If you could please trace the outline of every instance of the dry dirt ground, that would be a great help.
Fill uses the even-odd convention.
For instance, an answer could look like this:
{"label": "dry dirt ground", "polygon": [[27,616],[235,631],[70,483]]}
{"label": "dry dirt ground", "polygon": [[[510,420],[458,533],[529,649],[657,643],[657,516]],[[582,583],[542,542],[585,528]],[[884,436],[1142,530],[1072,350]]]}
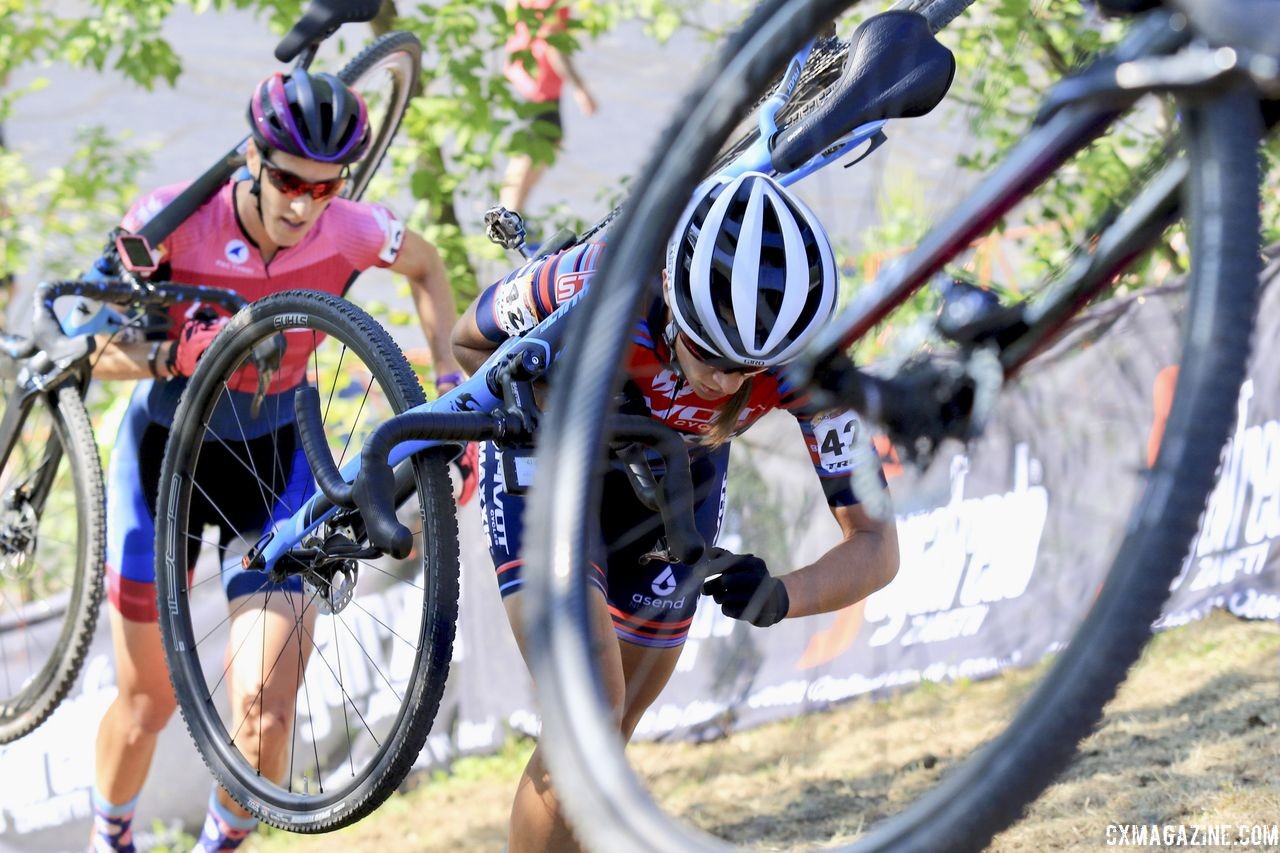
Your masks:
{"label": "dry dirt ground", "polygon": [[[997,837],[991,849],[998,851],[1090,850],[1107,846],[1110,824],[1240,824],[1276,827],[1280,817],[1280,624],[1245,622],[1221,613],[1157,637],[1108,709],[1103,726],[1083,744],[1078,758],[1017,825]],[[865,825],[891,813],[999,727],[1039,672],[1018,672],[985,682],[922,687],[889,700],[856,702],[829,713],[755,729],[718,742],[699,745],[643,744],[633,748],[633,760],[657,797],[686,820],[733,843],[773,850],[809,849],[850,842]],[[306,838],[275,831],[254,835],[246,848],[255,853],[320,850],[441,851],[502,850],[512,786],[533,745],[527,741],[513,741],[499,756],[459,761],[449,777],[438,776],[391,800],[363,822],[331,835]],[[1252,845],[1233,849],[1275,849]]]}

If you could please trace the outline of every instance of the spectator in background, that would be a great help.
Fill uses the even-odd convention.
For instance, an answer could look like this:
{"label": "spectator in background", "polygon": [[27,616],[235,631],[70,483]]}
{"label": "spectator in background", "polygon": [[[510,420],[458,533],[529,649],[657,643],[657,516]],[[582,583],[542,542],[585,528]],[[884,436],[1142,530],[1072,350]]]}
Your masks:
{"label": "spectator in background", "polygon": [[[563,128],[560,109],[560,96],[566,80],[573,88],[573,96],[584,115],[590,116],[597,110],[596,102],[568,56],[547,42],[546,36],[567,30],[570,14],[569,8],[561,4],[564,0],[514,0],[508,7],[509,15],[514,15],[517,8],[534,10],[540,23],[535,34],[523,20],[515,22],[515,32],[507,41],[505,75],[517,93],[528,102],[546,106],[530,120],[546,122],[556,127],[555,144],[559,148]],[[545,169],[545,164],[535,164],[529,154],[517,154],[508,162],[500,195],[501,204],[512,211],[523,211],[528,194]],[[524,63],[526,51],[532,54],[537,66],[531,73]]]}

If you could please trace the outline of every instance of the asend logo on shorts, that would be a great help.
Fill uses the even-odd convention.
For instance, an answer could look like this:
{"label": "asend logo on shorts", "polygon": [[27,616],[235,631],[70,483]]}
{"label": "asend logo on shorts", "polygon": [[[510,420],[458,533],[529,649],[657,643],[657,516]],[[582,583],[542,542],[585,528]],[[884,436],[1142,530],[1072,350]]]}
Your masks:
{"label": "asend logo on shorts", "polygon": [[655,595],[651,597],[636,593],[632,597],[633,605],[659,609],[683,609],[686,602],[686,596],[675,599],[667,598],[676,590],[678,585],[671,566],[667,566],[651,584],[651,588]]}
{"label": "asend logo on shorts", "polygon": [[668,596],[675,591],[677,585],[672,568],[668,565],[663,572],[652,582],[651,587],[655,595],[662,596]]}

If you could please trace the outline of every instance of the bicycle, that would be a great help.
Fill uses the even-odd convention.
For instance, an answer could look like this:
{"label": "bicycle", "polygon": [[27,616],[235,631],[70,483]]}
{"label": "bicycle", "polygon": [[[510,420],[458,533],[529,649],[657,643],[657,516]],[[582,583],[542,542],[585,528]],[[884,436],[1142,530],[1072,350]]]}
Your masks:
{"label": "bicycle", "polygon": [[[1249,350],[1259,271],[1258,144],[1265,132],[1260,102],[1280,91],[1275,5],[1247,0],[1211,4],[1188,0],[1101,4],[1139,16],[1119,47],[1051,90],[1033,128],[959,206],[853,301],[789,373],[814,396],[815,409],[847,404],[884,428],[904,467],[955,458],[957,444],[977,453],[1003,399],[1049,373],[1033,360],[1064,339],[1064,327],[1180,215],[1186,213],[1193,268],[1182,337],[1149,356],[1179,365],[1178,383],[1157,457],[1148,470],[1132,440],[1099,448],[1116,454],[1098,465],[1133,472],[1120,493],[1132,506],[1118,542],[1075,542],[1077,549],[1110,559],[1100,591],[1063,577],[1063,595],[1087,615],[1017,715],[924,794],[910,788],[910,805],[859,834],[856,850],[978,849],[1017,817],[1065,766],[1140,652],[1187,552],[1231,424]],[[748,100],[815,30],[851,4],[818,0],[768,3],[753,16],[702,80],[655,153],[612,238],[604,271],[580,306],[584,318],[568,338],[576,357],[564,364],[540,430],[540,495],[529,529],[538,533],[526,561],[530,658],[543,716],[542,740],[556,785],[581,840],[594,850],[722,850],[724,842],[674,819],[656,802],[624,755],[616,724],[592,678],[591,638],[585,622],[587,527],[598,471],[591,463],[611,439],[606,404],[620,380],[625,327],[652,284],[644,273],[661,254],[690,185],[704,175]],[[969,313],[942,310],[929,348],[883,372],[855,364],[844,354],[1078,151],[1102,134],[1146,92],[1177,96],[1187,153],[1162,165],[1115,214],[1099,224],[1058,279],[1017,304]],[[1053,428],[1068,430],[1088,414],[1087,392],[1079,412],[1053,411]],[[889,508],[875,483],[860,483],[863,500]],[[1116,352],[1103,352],[1091,363],[1123,365]],[[1045,460],[1044,481],[1070,460]],[[1269,103],[1265,129],[1273,129],[1279,112]],[[874,821],[890,809],[867,807]]]}
{"label": "bicycle", "polygon": [[[237,311],[245,300],[219,289],[146,280],[117,265],[122,253],[143,246],[137,264],[145,264],[149,245],[156,245],[224,184],[244,162],[243,140],[146,225],[122,250],[111,244],[106,264],[85,280],[42,283],[37,289],[32,337],[4,334],[0,339],[0,393],[6,400],[0,431],[0,635],[0,741],[5,744],[30,732],[51,715],[70,690],[88,650],[103,593],[104,487],[99,455],[85,403],[93,363],[94,333],[119,333],[134,323],[111,309],[85,323],[69,317],[64,327],[54,313],[55,299],[74,296],[141,312],[199,300]],[[343,191],[344,198],[360,198],[388,149],[406,109],[420,66],[421,46],[413,34],[393,31],[370,44],[338,73],[344,81],[368,94],[374,137],[368,156],[355,167]],[[316,0],[277,48],[276,57],[307,68],[321,43],[343,24],[372,20],[380,3],[341,4],[335,0]],[[262,352],[264,366],[272,355]]]}
{"label": "bicycle", "polygon": [[[451,633],[425,620],[402,632],[396,620],[403,613],[456,613],[457,548],[453,501],[443,467],[459,442],[492,439],[513,450],[508,488],[516,488],[539,425],[533,387],[556,359],[578,298],[569,301],[526,336],[506,342],[471,380],[425,405],[413,374],[388,336],[358,306],[320,294],[292,292],[272,295],[236,315],[203,358],[182,399],[165,455],[157,532],[157,584],[161,602],[161,621],[179,705],[199,748],[220,784],[262,821],[298,832],[323,832],[354,822],[372,810],[405,778],[427,735],[449,663]],[[219,701],[222,646],[196,603],[203,581],[189,576],[186,555],[194,467],[207,437],[206,421],[255,348],[277,333],[320,337],[332,351],[318,355],[292,401],[304,447],[321,494],[301,503],[243,554],[243,565],[284,577],[301,575],[307,599],[297,629],[313,648],[309,671],[299,684],[293,710],[297,736],[287,777],[278,783],[268,779],[242,755]],[[694,562],[705,548],[688,514],[688,461],[681,442],[641,419],[622,421],[626,443],[651,447],[670,472],[659,482],[637,462],[634,472],[637,490],[666,520],[668,549]],[[926,113],[944,94],[952,69],[950,55],[933,41],[923,17],[913,16],[909,25],[922,53],[936,61],[934,73],[905,87],[891,103],[875,102],[867,109],[884,115]],[[365,413],[365,389],[376,383],[388,398],[397,393],[414,406],[396,415],[391,405],[337,426],[324,422],[332,401],[347,393]],[[882,48],[866,60],[908,80],[909,71]],[[395,570],[370,564],[386,555],[411,562]],[[852,141],[818,157],[815,167],[846,151]],[[415,494],[419,507],[401,508]],[[288,405],[265,398],[262,406]]]}

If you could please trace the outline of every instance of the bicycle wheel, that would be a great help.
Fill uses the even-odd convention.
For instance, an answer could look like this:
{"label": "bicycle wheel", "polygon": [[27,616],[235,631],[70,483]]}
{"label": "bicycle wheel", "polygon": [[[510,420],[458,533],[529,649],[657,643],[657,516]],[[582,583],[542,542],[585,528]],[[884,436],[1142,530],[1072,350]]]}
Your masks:
{"label": "bicycle wheel", "polygon": [[[422,389],[396,344],[370,316],[340,298],[317,292],[289,291],[268,297],[239,312],[203,358],[182,399],[166,449],[157,530],[157,582],[166,652],[176,695],[187,727],[216,780],[239,802],[268,824],[299,832],[327,831],[353,822],[374,809],[403,780],[417,758],[441,701],[452,648],[458,605],[458,543],[452,489],[443,452],[420,453],[407,462],[416,498],[400,510],[415,533],[414,553],[403,562],[360,551],[364,536],[357,512],[340,513],[305,537],[298,553],[281,559],[292,566],[292,579],[247,597],[233,595],[244,574],[229,574],[250,546],[275,534],[279,520],[291,515],[314,488],[296,434],[291,425],[292,392],[265,395],[258,413],[225,418],[254,347],[281,332],[290,346],[315,350],[301,365],[286,357],[280,370],[319,390],[327,440],[339,464],[358,451],[369,432],[387,417],[425,401]],[[287,747],[254,740],[254,723],[235,710],[265,707],[287,733]],[[222,559],[196,563],[202,543],[218,545]],[[216,486],[220,468],[231,468],[235,485]],[[269,521],[250,528],[244,505],[257,503],[253,517]],[[224,527],[221,537],[205,533],[203,521]],[[242,685],[237,703],[228,697],[232,684]],[[335,547],[346,547],[341,559],[328,554]]]}
{"label": "bicycle wheel", "polygon": [[[103,479],[92,429],[77,388],[66,386],[31,398],[12,449],[0,465],[0,734],[0,743],[7,743],[25,735],[42,723],[66,696],[80,670],[92,638],[103,593],[104,532],[104,494]],[[5,397],[19,406],[11,371],[0,382]]]}
{"label": "bicycle wheel", "polygon": [[341,194],[345,199],[360,200],[386,154],[399,128],[409,102],[419,84],[421,65],[421,44],[416,36],[407,32],[390,32],[378,38],[339,71],[337,76],[363,96],[368,106],[372,137],[369,151],[354,168]]}
{"label": "bicycle wheel", "polygon": [[[856,850],[979,849],[1020,814],[1067,763],[1145,643],[1191,542],[1235,414],[1258,299],[1257,104],[1246,93],[1207,104],[1184,104],[1192,171],[1184,204],[1193,254],[1190,295],[1178,306],[1182,327],[1162,342],[1128,324],[1138,299],[1085,330],[1084,345],[1053,352],[1000,398],[1009,429],[976,442],[966,453],[1022,461],[1023,487],[1055,521],[1055,549],[1031,550],[1031,565],[1062,607],[1082,614],[1068,645],[1045,644],[1051,662],[1030,698],[1014,696],[1000,706],[989,731],[951,731],[968,726],[939,707],[925,735],[918,728],[906,742],[881,747],[877,730],[858,731],[851,746],[835,743],[832,728],[787,728],[790,746],[806,742],[855,766],[868,751],[880,764],[829,780],[842,810],[823,842],[859,836]],[[592,460],[603,454],[608,400],[620,383],[628,329],[651,283],[647,278],[688,196],[748,97],[816,25],[848,5],[840,2],[774,3],[761,10],[725,51],[723,62],[686,105],[645,172],[568,345],[577,357],[561,366],[541,436],[537,489],[526,561],[526,630],[543,719],[542,744],[561,802],[581,840],[599,850],[721,850],[726,841],[797,844],[795,824],[819,821],[810,801],[822,788],[816,782],[793,797],[783,796],[780,781],[814,759],[811,753],[784,754],[787,770],[765,773],[764,758],[753,755],[725,782],[741,801],[749,796],[742,777],[763,779],[764,796],[751,799],[767,813],[743,815],[741,804],[717,803],[730,814],[717,822],[703,793],[718,786],[707,778],[676,778],[668,762],[641,772],[628,763],[613,715],[594,679],[593,639],[587,620],[586,555],[594,554],[588,521],[601,492]],[[905,595],[932,596],[945,581],[942,569],[966,572],[974,615],[997,620],[1001,590],[978,591],[1001,543],[1023,537],[1025,517],[1004,512],[1009,505],[971,481],[977,497],[970,509],[986,512],[988,542],[958,542],[961,560],[915,576]],[[749,667],[726,692],[739,704],[722,708],[723,694],[671,709],[671,717],[692,716],[706,735],[752,709],[747,697],[764,707],[798,691],[813,711],[832,706],[809,691],[816,686],[838,696],[838,686],[789,671],[789,680],[769,695],[751,682],[760,672]],[[1180,364],[1172,406],[1154,462],[1147,467],[1146,435],[1135,435],[1117,410],[1102,407],[1106,388],[1122,390],[1117,406],[1147,406],[1132,383],[1133,366]],[[1117,475],[1081,497],[1053,490],[1059,471],[1084,467]],[[1055,459],[1039,459],[1016,446],[1029,435],[1056,431],[1064,438]],[[735,662],[764,653],[749,629],[729,624]],[[1073,559],[1089,552],[1104,559],[1102,588],[1082,582]],[[922,620],[932,608],[903,609],[918,648],[931,641],[925,631],[949,626]],[[1128,525],[1101,524],[1113,498],[1125,500]],[[1045,413],[1035,405],[1045,397],[1074,403]],[[930,518],[900,518],[901,536]],[[713,685],[735,681],[732,674],[717,672]],[[870,682],[872,674],[855,673],[846,683]],[[961,747],[954,755],[940,747],[951,739]],[[1104,340],[1099,334],[1108,324],[1120,333]],[[1059,561],[1058,571],[1045,571],[1044,558]],[[1076,357],[1074,375],[1059,371]],[[650,785],[667,790],[660,802]],[[1014,431],[1021,418],[1031,429]]]}

